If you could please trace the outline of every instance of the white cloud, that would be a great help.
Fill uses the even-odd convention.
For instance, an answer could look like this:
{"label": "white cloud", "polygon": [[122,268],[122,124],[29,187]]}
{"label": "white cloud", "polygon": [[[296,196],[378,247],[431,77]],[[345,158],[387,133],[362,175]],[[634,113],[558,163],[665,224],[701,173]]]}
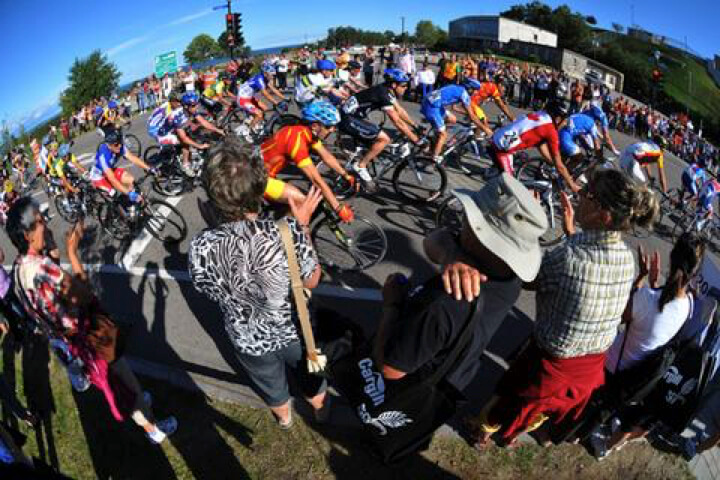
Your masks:
{"label": "white cloud", "polygon": [[105,53],[110,57],[111,57],[121,52],[122,51],[132,47],[148,39],[148,36],[141,36],[132,38],[109,49]]}
{"label": "white cloud", "polygon": [[209,8],[196,13],[184,16],[174,20],[164,26],[175,26],[184,24],[192,22],[200,18],[204,17],[213,13],[213,9]]}

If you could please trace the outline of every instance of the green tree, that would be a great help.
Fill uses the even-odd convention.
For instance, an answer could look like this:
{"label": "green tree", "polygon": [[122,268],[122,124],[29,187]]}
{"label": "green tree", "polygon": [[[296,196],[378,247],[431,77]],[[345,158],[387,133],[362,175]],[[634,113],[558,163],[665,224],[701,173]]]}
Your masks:
{"label": "green tree", "polygon": [[594,17],[587,17],[577,12],[573,12],[567,5],[562,5],[553,10],[550,6],[538,1],[534,1],[523,5],[516,5],[501,13],[502,17],[513,19],[551,31],[558,35],[558,46],[582,52],[587,52],[592,48],[591,43],[592,30],[588,24],[595,21]]}
{"label": "green tree", "polygon": [[76,58],[70,69],[68,78],[69,86],[60,94],[60,104],[65,115],[70,114],[93,99],[109,95],[117,88],[120,74],[116,66],[108,60],[107,56],[96,50],[87,57],[80,59]]}
{"label": "green tree", "polygon": [[219,44],[209,35],[205,34],[200,34],[193,38],[193,39],[188,45],[183,54],[186,63],[190,64],[204,61],[213,58],[223,56],[223,50]]}
{"label": "green tree", "polygon": [[[219,36],[217,40],[217,44],[225,55],[230,55],[230,47],[227,42],[227,38],[228,34],[226,29]],[[245,46],[244,43],[238,43],[236,39],[234,50],[236,55],[245,50]]]}
{"label": "green tree", "polygon": [[447,33],[429,20],[422,20],[417,23],[415,31],[415,39],[418,43],[430,48],[447,39]]}

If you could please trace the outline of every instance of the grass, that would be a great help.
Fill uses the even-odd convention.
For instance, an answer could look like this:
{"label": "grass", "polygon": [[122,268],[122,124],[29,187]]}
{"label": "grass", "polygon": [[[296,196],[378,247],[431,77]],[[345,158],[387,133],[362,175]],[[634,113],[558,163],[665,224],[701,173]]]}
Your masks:
{"label": "grass", "polygon": [[[270,478],[275,479],[414,479],[455,478],[531,479],[618,478],[691,479],[691,475],[684,461],[657,452],[647,445],[631,445],[602,462],[595,462],[580,446],[566,445],[546,449],[535,445],[526,445],[514,450],[491,448],[479,453],[463,442],[449,437],[436,437],[429,450],[394,467],[381,465],[360,446],[358,430],[328,426],[318,428],[299,417],[289,432],[280,431],[268,411],[212,400],[200,394],[179,389],[155,380],[142,378],[141,382],[152,395],[158,417],[173,413],[180,422],[178,432],[160,447],[151,445],[131,422],[120,424],[112,419],[104,402],[96,389],[77,395],[71,391],[62,367],[53,359],[48,363],[47,353],[37,348],[32,356],[4,352],[3,367],[6,377],[16,375],[18,396],[24,404],[28,401],[38,409],[49,411],[54,404],[51,426],[40,435],[29,433],[24,452],[50,460],[54,449],[61,472],[73,478],[154,479],[191,478],[214,479]],[[23,373],[35,381],[22,382]]]}

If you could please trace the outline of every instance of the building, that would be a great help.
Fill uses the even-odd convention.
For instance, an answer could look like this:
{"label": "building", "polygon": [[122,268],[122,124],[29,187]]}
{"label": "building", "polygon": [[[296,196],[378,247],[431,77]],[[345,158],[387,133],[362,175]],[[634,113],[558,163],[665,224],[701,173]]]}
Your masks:
{"label": "building", "polygon": [[471,49],[501,49],[512,41],[516,41],[540,45],[553,48],[557,47],[557,34],[520,22],[497,16],[467,16],[453,20],[449,24],[449,41],[456,48],[464,50]]}
{"label": "building", "polygon": [[666,42],[666,37],[664,36],[658,35],[643,29],[636,27],[629,27],[627,31],[627,36],[634,38],[650,43],[658,45],[664,45]]}
{"label": "building", "polygon": [[602,83],[612,90],[622,92],[624,84],[624,74],[617,70],[571,50],[561,49],[557,58],[553,66],[565,72],[568,76],[585,81],[590,81],[594,83]]}

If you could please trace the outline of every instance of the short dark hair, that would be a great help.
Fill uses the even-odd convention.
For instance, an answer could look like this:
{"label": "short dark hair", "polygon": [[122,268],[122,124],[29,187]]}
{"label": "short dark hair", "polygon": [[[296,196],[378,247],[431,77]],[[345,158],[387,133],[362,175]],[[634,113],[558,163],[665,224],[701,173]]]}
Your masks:
{"label": "short dark hair", "polygon": [[31,197],[25,196],[16,200],[8,211],[5,228],[8,236],[13,244],[21,255],[27,254],[29,244],[24,234],[35,229],[36,222],[36,216],[40,211],[38,203]]}
{"label": "short dark hair", "polygon": [[253,153],[250,147],[235,138],[228,138],[212,149],[209,154],[209,159],[203,177],[203,185],[212,204],[225,221],[231,221],[243,219],[246,214],[259,212],[267,181],[267,175],[261,155]]}

